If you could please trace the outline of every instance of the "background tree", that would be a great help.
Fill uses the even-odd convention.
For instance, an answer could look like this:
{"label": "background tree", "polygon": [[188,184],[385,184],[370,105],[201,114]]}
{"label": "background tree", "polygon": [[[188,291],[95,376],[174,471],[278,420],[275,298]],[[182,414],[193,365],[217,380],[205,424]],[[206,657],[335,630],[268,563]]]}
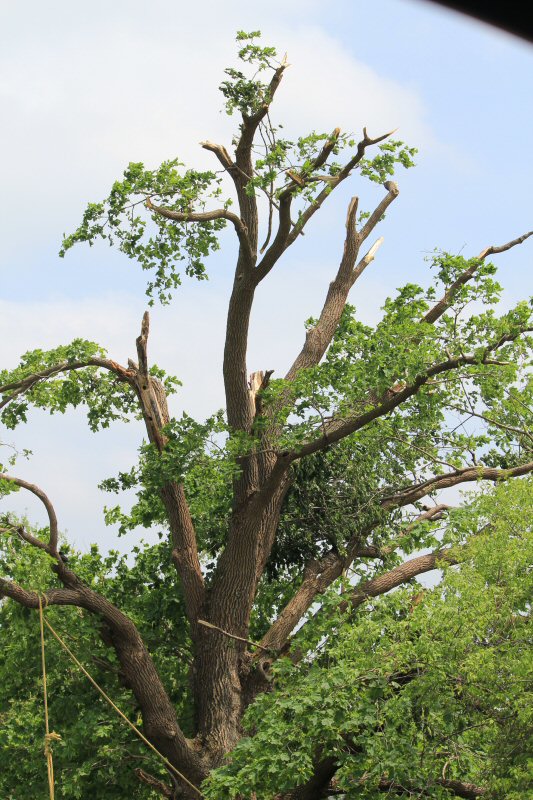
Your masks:
{"label": "background tree", "polygon": [[[374,329],[360,323],[347,299],[354,284],[375,257],[382,239],[359,252],[400,192],[391,178],[397,165],[411,167],[414,151],[388,134],[357,140],[336,128],[331,134],[311,133],[292,142],[271,122],[270,109],[287,65],[277,61],[275,49],[258,44],[258,34],[239,33],[241,69],[228,69],[221,87],[228,113],[241,117],[233,154],[220,144],[202,143],[218,162],[219,172],[186,171],[176,159],[152,171],[131,163],[104,202],[89,204],[79,228],[63,241],[63,255],[74,243],[105,238],[149,272],[148,295],[167,303],[181,280],[180,262],[188,275],[205,278],[205,257],[219,246],[219,231],[230,222],[238,245],[233,287],[228,309],[223,371],[227,408],[203,422],[171,416],[166,399],[177,383],[148,362],[149,317],[145,314],[137,343],[137,359],[122,367],[93,343],[80,340],[53,350],[27,352],[17,369],[0,374],[2,421],[11,429],[26,418],[30,405],[58,412],[84,403],[92,430],[135,415],[145,420],[148,441],[141,446],[139,464],[102,484],[107,491],[136,487],[138,500],[128,515],[116,506],[107,515],[125,530],[138,525],[163,525],[169,535],[158,549],[139,553],[139,563],[130,573],[116,555],[85,568],[83,559],[66,560],[60,549],[56,511],[43,490],[4,471],[2,490],[25,489],[40,497],[49,515],[49,530],[36,533],[7,515],[4,530],[38,551],[53,569],[45,593],[47,606],[75,606],[112,651],[123,688],[132,694],[147,738],[197,787],[241,740],[243,714],[254,698],[272,689],[272,667],[285,654],[308,665],[300,645],[295,657],[293,630],[324,593],[335,595],[335,582],[351,571],[340,609],[355,607],[457,557],[434,533],[450,509],[444,504],[420,505],[441,489],[479,480],[497,481],[525,475],[533,469],[530,400],[531,307],[526,301],[498,316],[494,309],[501,291],[487,257],[521,244],[530,233],[469,258],[434,253],[434,286],[406,285],[385,303],[382,319]],[[305,340],[285,378],[273,380],[271,370],[249,373],[246,358],[249,323],[255,292],[286,251],[312,229],[311,220],[332,193],[356,172],[384,186],[385,196],[372,212],[359,212],[356,196],[349,202],[343,251],[318,318],[307,321]],[[319,797],[343,761],[337,751],[324,770],[324,743],[311,739],[311,758],[293,777],[298,797]],[[27,608],[37,608],[42,571],[20,582],[14,559],[8,559],[0,593]],[[162,627],[151,642],[145,617],[155,605],[144,596],[147,587],[167,595],[173,586],[173,612],[159,610]],[[198,797],[199,791],[180,781],[175,793]],[[295,786],[277,783],[273,772],[268,791],[289,791]],[[324,599],[317,618],[331,619]],[[405,559],[421,547],[433,551]],[[435,783],[435,792],[453,790]],[[174,615],[168,631],[162,622]],[[264,232],[258,225],[264,210]]]}

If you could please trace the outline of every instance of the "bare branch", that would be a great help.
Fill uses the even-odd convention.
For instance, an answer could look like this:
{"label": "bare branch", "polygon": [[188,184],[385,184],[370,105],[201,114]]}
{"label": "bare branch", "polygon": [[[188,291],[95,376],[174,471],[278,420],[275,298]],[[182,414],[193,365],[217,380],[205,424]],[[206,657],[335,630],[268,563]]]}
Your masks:
{"label": "bare branch", "polygon": [[[169,482],[160,489],[161,498],[164,504],[172,538],[172,560],[182,580],[187,616],[193,628],[193,635],[199,611],[204,599],[205,587],[198,554],[195,530],[183,485],[176,482]],[[139,400],[149,440],[162,453],[167,443],[167,437],[163,430],[170,420],[165,390],[159,380],[149,374],[147,349],[149,332],[149,315],[146,311],[143,316],[140,335],[136,341],[136,345],[139,364],[134,373],[133,381]]]}
{"label": "bare branch", "polygon": [[332,191],[349,176],[353,170],[360,162],[364,156],[367,147],[374,145],[384,140],[393,134],[395,130],[389,132],[374,139],[368,136],[366,127],[363,130],[363,138],[358,144],[356,153],[346,164],[335,177],[335,181],[329,182],[326,186],[302,214],[288,237],[287,246],[290,246],[300,234],[314,214],[319,210]]}
{"label": "bare branch", "polygon": [[152,775],[141,768],[136,768],[134,771],[139,780],[152,788],[164,797],[170,798],[174,798],[174,791],[172,787],[156,778]]}
{"label": "bare branch", "polygon": [[528,238],[533,235],[533,231],[530,231],[525,234],[507,243],[500,246],[490,246],[484,249],[478,256],[478,260],[484,260],[488,256],[499,253],[504,252],[524,242]]}
{"label": "bare branch", "polygon": [[145,311],[143,315],[141,326],[141,332],[136,341],[136,346],[138,357],[138,369],[139,373],[144,379],[148,379],[147,345],[149,332],[149,312]]}
{"label": "bare branch", "polygon": [[432,307],[421,320],[422,322],[433,323],[443,315],[447,309],[451,306],[459,288],[467,283],[475,274],[478,269],[485,259],[490,255],[504,252],[520,244],[533,235],[533,231],[531,231],[501,246],[490,246],[481,251],[474,263],[458,277],[445,293],[441,300]]}
{"label": "bare branch", "polygon": [[438,568],[439,563],[458,564],[458,554],[461,548],[448,548],[414,558],[405,562],[384,574],[358,585],[350,595],[348,599],[342,602],[339,607],[342,612],[346,610],[350,604],[352,608],[356,608],[365,602],[368,598],[380,596],[420,575]]}
{"label": "bare branch", "polygon": [[300,370],[319,364],[336,331],[351,288],[356,280],[373,259],[383,239],[377,241],[362,260],[355,266],[361,243],[369,234],[381,217],[385,208],[399,195],[397,184],[389,183],[386,197],[378,206],[361,232],[357,234],[355,227],[357,208],[357,198],[352,198],[349,205],[346,222],[346,234],[342,259],[336,276],[329,286],[326,298],[317,324],[307,332],[305,344],[286,375],[286,380],[293,380]]}
{"label": "bare branch", "polygon": [[224,168],[229,171],[235,168],[235,165],[230,155],[224,146],[206,140],[201,142],[200,143],[201,147],[209,151],[214,153]]}
{"label": "bare branch", "polygon": [[463,483],[484,480],[495,482],[506,480],[515,477],[519,477],[533,472],[533,462],[529,462],[509,469],[501,469],[479,466],[463,468],[443,475],[436,475],[420,483],[408,487],[384,498],[382,505],[386,508],[406,506],[436,491]]}
{"label": "bare branch", "polygon": [[11,523],[8,516],[2,520],[2,524],[0,527],[0,532],[14,534],[18,536],[22,540],[33,546],[46,552],[51,555],[49,543],[43,541],[26,530],[22,525]]}
{"label": "bare branch", "polygon": [[218,632],[226,636],[235,640],[240,641],[253,647],[269,652],[267,648],[262,645],[261,644],[240,636],[231,633],[218,626],[201,619],[199,619],[198,624],[202,626]]}
{"label": "bare branch", "polygon": [[0,473],[0,480],[4,480],[20,487],[34,494],[43,504],[46,510],[49,521],[49,528],[50,532],[49,541],[47,545],[31,535],[24,536],[28,542],[47,551],[51,555],[55,558],[61,560],[57,549],[58,541],[58,525],[56,513],[52,504],[47,495],[39,487],[24,480],[4,473]]}
{"label": "bare branch", "polygon": [[352,275],[352,286],[361,275],[369,264],[373,261],[378,250],[384,242],[384,237],[379,237],[376,241],[354,269]]}
{"label": "bare branch", "polygon": [[397,183],[390,181],[386,181],[383,185],[387,191],[387,195],[385,197],[378,205],[366,222],[359,234],[359,242],[361,243],[369,236],[381,219],[389,205],[399,196],[399,189]]}

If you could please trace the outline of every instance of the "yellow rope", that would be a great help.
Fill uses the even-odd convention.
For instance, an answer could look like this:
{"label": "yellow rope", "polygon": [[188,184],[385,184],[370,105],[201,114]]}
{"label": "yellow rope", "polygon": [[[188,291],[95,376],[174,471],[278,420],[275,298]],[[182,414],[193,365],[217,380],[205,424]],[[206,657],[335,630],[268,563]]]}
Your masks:
{"label": "yellow rope", "polygon": [[[43,670],[44,668],[44,638],[42,624],[44,623],[69,656],[99,693],[134,732],[163,762],[167,768],[197,793],[199,797],[204,798],[202,792],[161,753],[155,747],[115,704],[112,700],[97,683],[68,647],[61,637],[54,629],[50,623],[43,617],[42,610],[41,599],[39,596],[39,603],[41,627],[42,632],[41,636],[43,659]],[[46,679],[45,682],[45,712],[47,739],[59,737],[55,733],[50,734],[48,730],[47,702],[46,697]],[[50,799],[54,800],[53,789],[53,764],[52,766],[52,778]],[[51,764],[51,752],[47,763]],[[50,766],[49,768],[49,783],[50,781]]]}
{"label": "yellow rope", "polygon": [[45,714],[45,727],[44,750],[47,766],[50,800],[54,800],[55,795],[54,782],[53,756],[52,753],[52,742],[62,739],[56,732],[50,732],[49,723],[47,689],[47,679],[45,653],[45,646],[43,621],[44,620],[41,594],[38,595],[39,609],[40,632],[41,648],[41,657],[43,680],[44,710]]}

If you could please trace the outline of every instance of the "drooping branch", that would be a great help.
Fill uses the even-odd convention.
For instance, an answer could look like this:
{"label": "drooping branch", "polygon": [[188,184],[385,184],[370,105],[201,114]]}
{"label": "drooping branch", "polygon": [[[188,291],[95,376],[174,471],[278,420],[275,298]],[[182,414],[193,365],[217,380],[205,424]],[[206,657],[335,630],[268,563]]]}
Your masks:
{"label": "drooping branch", "polygon": [[219,219],[225,219],[232,223],[235,229],[240,244],[249,260],[253,259],[252,251],[246,227],[241,219],[235,214],[224,208],[205,212],[197,212],[191,211],[183,212],[154,205],[149,198],[146,201],[146,206],[152,211],[168,219],[178,222],[204,222],[213,221]]}
{"label": "drooping branch", "polygon": [[428,311],[422,319],[423,322],[429,323],[433,323],[443,315],[452,304],[457,294],[458,290],[472,278],[483,262],[488,256],[506,251],[520,244],[533,235],[533,231],[531,231],[501,246],[489,246],[482,251],[468,269],[463,272],[459,276],[451,285],[447,290],[442,298]]}
{"label": "drooping branch", "polygon": [[0,409],[6,406],[16,398],[24,394],[39,383],[62,373],[92,367],[98,367],[114,373],[121,382],[132,384],[132,372],[113,360],[95,357],[82,360],[64,361],[35,373],[29,375],[24,378],[0,386],[0,395],[5,395],[0,402]]}
{"label": "drooping branch", "polygon": [[39,487],[22,479],[4,473],[0,473],[0,480],[4,480],[13,484],[30,492],[38,498],[44,506],[49,520],[49,539],[48,543],[43,542],[22,528],[19,531],[20,535],[29,543],[44,550],[56,559],[60,559],[58,548],[58,523],[55,510],[50,500],[43,490]]}

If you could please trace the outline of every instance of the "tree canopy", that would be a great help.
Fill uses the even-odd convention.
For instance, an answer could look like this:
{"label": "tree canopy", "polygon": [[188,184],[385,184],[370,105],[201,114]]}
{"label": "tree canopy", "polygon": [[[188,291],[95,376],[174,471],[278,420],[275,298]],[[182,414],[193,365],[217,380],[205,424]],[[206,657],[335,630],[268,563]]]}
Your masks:
{"label": "tree canopy", "polygon": [[[44,602],[46,618],[72,638],[73,647],[166,761],[166,773],[119,722],[53,642],[48,645],[52,714],[65,735],[56,748],[59,796],[296,798],[405,796],[517,798],[527,791],[527,740],[532,720],[525,701],[531,564],[532,380],[531,376],[532,304],[525,300],[502,312],[493,256],[523,244],[532,231],[471,257],[436,251],[430,259],[431,283],[393,288],[376,326],[362,324],[348,294],[376,257],[382,238],[365,245],[399,195],[395,169],[412,167],[416,151],[388,134],[311,133],[289,140],[271,118],[271,108],[288,63],[254,33],[238,33],[240,67],[228,69],[221,87],[227,113],[240,119],[232,148],[204,141],[218,170],[197,172],[173,158],[152,171],[131,163],[103,201],[88,205],[78,230],[63,239],[61,256],[78,243],[105,239],[146,270],[149,302],[170,303],[184,275],[205,279],[208,256],[224,242],[220,232],[229,222],[236,235],[235,274],[228,308],[223,370],[226,406],[205,420],[173,416],[167,401],[180,382],[148,361],[149,315],[146,311],[136,343],[137,358],[122,366],[95,343],[79,339],[51,350],[27,352],[16,369],[0,371],[0,419],[9,431],[25,422],[34,407],[56,412],[83,405],[92,431],[133,418],[143,419],[147,437],[131,470],[103,479],[100,487],[111,494],[134,488],[137,500],[129,511],[111,505],[105,517],[125,534],[138,526],[159,531],[159,544],[133,548],[132,559],[96,551],[79,555],[60,536],[60,499],[13,473],[15,456],[0,471],[0,493],[27,490],[42,500],[50,523],[42,531],[6,512],[1,519],[0,598],[0,623],[2,639],[0,705],[4,758],[0,784],[7,797],[30,798],[44,784],[39,727],[41,709],[38,634],[36,609]],[[283,379],[266,369],[248,373],[247,352],[250,318],[256,290],[303,234],[313,236],[312,219],[340,184],[357,179],[383,185],[384,196],[372,211],[359,211],[357,196],[349,201],[342,252],[319,315],[306,321],[303,345]],[[456,508],[442,501],[440,490],[465,484],[480,486]],[[444,580],[431,590],[418,587],[417,576],[444,568]],[[17,783],[22,761],[26,785]]]}

